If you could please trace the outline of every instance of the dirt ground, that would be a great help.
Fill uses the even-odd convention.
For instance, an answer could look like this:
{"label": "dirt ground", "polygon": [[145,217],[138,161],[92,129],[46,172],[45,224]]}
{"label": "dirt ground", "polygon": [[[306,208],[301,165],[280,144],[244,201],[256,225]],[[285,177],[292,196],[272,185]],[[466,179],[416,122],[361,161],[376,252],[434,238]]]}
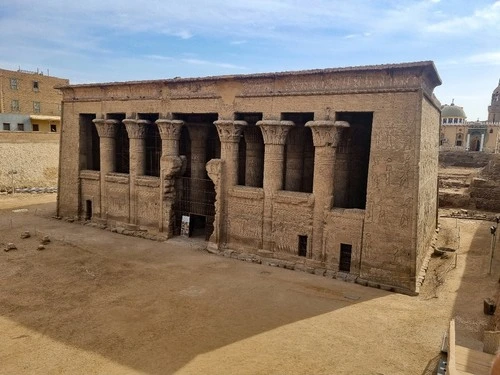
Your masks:
{"label": "dirt ground", "polygon": [[[500,270],[500,254],[496,256],[491,277],[487,275],[490,238],[488,222],[450,219],[441,219],[441,231],[455,229],[460,235],[456,266],[454,253],[432,259],[419,297],[411,297],[318,276],[239,261],[212,255],[202,250],[203,243],[176,238],[162,243],[129,237],[82,225],[51,219],[55,208],[55,195],[23,197],[0,196],[0,243],[14,242],[19,249],[7,252],[0,251],[0,374],[423,374],[432,373],[439,354],[442,336],[451,318],[456,317],[459,344],[474,347],[481,345],[481,332],[491,321],[483,313],[482,299],[496,295]],[[42,235],[49,235],[52,240],[42,252],[36,250]],[[33,235],[27,239],[19,239],[25,229]],[[47,203],[30,206],[37,199]]]}

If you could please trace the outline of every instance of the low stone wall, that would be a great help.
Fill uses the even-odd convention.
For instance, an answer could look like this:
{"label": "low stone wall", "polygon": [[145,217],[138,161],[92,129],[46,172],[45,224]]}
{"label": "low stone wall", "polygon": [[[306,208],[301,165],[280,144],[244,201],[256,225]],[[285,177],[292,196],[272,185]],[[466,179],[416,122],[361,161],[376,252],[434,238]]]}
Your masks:
{"label": "low stone wall", "polygon": [[481,168],[486,166],[490,160],[495,154],[491,154],[482,152],[455,151],[454,151],[439,151],[439,165],[447,167],[458,167],[477,168]]}
{"label": "low stone wall", "polygon": [[500,185],[497,181],[484,179],[480,178],[474,178],[471,184],[470,189],[470,194],[471,198],[475,201],[475,207],[482,210],[500,212]]}
{"label": "low stone wall", "polygon": [[[24,133],[20,132],[2,132],[0,135],[0,191],[10,191],[14,185],[15,189],[38,188],[57,187],[58,173],[59,151],[59,134],[44,134],[28,132]],[[15,171],[16,173],[10,175],[9,171]]]}

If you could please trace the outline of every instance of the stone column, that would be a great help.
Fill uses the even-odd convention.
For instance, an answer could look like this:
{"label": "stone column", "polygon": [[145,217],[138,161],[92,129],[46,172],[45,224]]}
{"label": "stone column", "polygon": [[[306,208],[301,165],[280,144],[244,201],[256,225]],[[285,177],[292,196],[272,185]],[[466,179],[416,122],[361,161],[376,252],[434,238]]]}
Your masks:
{"label": "stone column", "polygon": [[313,220],[313,235],[311,252],[308,254],[310,258],[323,261],[325,257],[325,250],[323,244],[323,236],[325,212],[331,209],[333,203],[335,159],[337,146],[340,139],[341,129],[349,127],[349,123],[344,121],[310,121],[305,124],[312,129],[313,142],[315,147],[315,158],[313,182],[314,205]]}
{"label": "stone column", "polygon": [[117,131],[117,126],[119,121],[111,119],[94,119],[93,121],[95,125],[100,139],[100,196],[100,215],[102,219],[107,219],[107,193],[106,189],[105,176],[109,173],[115,170],[115,164],[116,154],[115,156],[116,143],[115,139]]}
{"label": "stone column", "polygon": [[303,183],[304,153],[304,135],[303,128],[295,128],[288,136],[286,162],[286,172],[284,186],[284,190],[293,191],[301,191]]}
{"label": "stone column", "polygon": [[151,122],[147,120],[126,119],[122,121],[125,124],[129,139],[129,148],[130,162],[129,173],[130,177],[129,181],[130,187],[129,223],[133,224],[137,224],[137,208],[136,185],[136,177],[141,176],[145,174],[145,147],[146,127],[151,126]]}
{"label": "stone column", "polygon": [[260,129],[255,126],[246,128],[244,135],[246,146],[245,175],[245,186],[260,187],[263,176],[263,151],[264,145],[261,140]]}
{"label": "stone column", "polygon": [[482,153],[484,146],[484,141],[485,135],[483,132],[481,135],[480,143],[480,147],[479,151],[481,151]]}
{"label": "stone column", "polygon": [[247,125],[247,121],[218,120],[214,122],[218,132],[221,145],[221,159],[224,164],[223,172],[226,183],[226,187],[236,186],[238,182],[238,145],[243,131],[243,127]]}
{"label": "stone column", "polygon": [[[470,147],[470,134],[467,134],[466,141],[466,150],[469,151]],[[456,147],[456,142],[455,145]]]}
{"label": "stone column", "polygon": [[201,179],[205,178],[206,174],[206,147],[207,139],[209,128],[209,124],[189,124],[187,126],[189,133],[191,144],[191,177]]}
{"label": "stone column", "polygon": [[227,190],[238,184],[238,153],[239,141],[242,135],[243,129],[247,125],[247,121],[222,120],[218,120],[213,123],[216,126],[221,144],[221,184],[222,188],[218,200],[220,204],[219,207],[220,217],[215,219],[219,224],[219,232],[218,237],[223,243],[227,243],[229,237],[227,219]]}
{"label": "stone column", "polygon": [[[191,178],[200,179],[206,178],[206,147],[208,131],[209,129],[208,124],[189,124],[187,126],[189,133],[191,144]],[[204,209],[203,201],[204,199],[204,192],[200,189],[191,189],[190,195],[191,205],[191,212],[198,214],[202,214]]]}
{"label": "stone column", "polygon": [[181,173],[183,165],[185,166],[185,157],[183,160],[178,154],[181,131],[184,121],[180,120],[161,119],[156,120],[162,142],[162,153],[160,161],[160,200],[161,204],[159,224],[159,230],[167,233],[168,238],[173,235],[173,230],[175,217],[173,207],[176,199],[175,188],[175,177]]}
{"label": "stone column", "polygon": [[290,129],[294,125],[293,121],[263,120],[256,123],[261,128],[265,146],[264,163],[264,176],[263,180],[264,200],[264,208],[262,249],[273,251],[272,228],[272,207],[274,194],[283,188],[284,168],[284,146],[286,141],[286,137]]}

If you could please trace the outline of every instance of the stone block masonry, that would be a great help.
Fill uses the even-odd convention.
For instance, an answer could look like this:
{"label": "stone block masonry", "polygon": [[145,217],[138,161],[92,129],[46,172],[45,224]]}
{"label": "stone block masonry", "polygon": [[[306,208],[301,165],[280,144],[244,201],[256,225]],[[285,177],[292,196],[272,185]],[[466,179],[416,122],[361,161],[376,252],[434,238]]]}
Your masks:
{"label": "stone block masonry", "polygon": [[[2,132],[0,135],[0,191],[11,191],[13,184],[16,189],[31,188],[52,188],[57,186],[58,174],[59,150],[59,134],[15,133]],[[11,175],[11,171],[16,172]]]}

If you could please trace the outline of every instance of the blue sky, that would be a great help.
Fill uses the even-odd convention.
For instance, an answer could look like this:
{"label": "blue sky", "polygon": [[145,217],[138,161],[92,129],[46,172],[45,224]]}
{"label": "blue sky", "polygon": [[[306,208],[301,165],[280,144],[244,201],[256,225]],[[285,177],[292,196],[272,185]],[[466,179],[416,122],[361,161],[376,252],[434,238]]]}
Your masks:
{"label": "blue sky", "polygon": [[464,107],[469,120],[486,119],[492,92],[500,77],[500,1],[471,0],[268,0],[108,0],[82,0],[78,1],[56,0],[14,0],[0,5],[0,47],[2,51],[0,65],[4,69],[49,70],[51,75],[68,78],[73,83],[101,82],[266,72],[433,60],[444,83],[435,91],[442,104],[454,102]]}

